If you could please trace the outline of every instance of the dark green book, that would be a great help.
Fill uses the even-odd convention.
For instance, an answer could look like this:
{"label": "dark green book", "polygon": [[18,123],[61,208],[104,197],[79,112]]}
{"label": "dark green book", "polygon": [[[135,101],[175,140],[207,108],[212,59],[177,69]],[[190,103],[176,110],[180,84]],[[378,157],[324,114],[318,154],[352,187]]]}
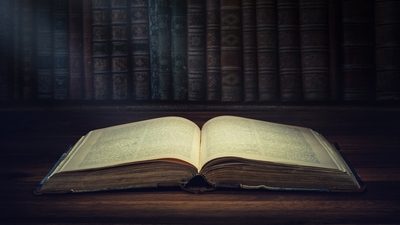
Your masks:
{"label": "dark green book", "polygon": [[150,62],[151,84],[151,99],[155,100],[159,99],[159,86],[158,77],[157,56],[157,44],[158,40],[157,35],[157,18],[155,4],[156,0],[149,0],[148,2],[149,36],[149,42]]}

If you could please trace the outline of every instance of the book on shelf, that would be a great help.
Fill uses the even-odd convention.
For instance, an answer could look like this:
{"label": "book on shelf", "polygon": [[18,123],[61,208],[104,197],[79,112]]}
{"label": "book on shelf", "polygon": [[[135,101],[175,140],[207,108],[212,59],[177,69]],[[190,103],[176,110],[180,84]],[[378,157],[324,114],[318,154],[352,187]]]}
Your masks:
{"label": "book on shelf", "polygon": [[82,32],[83,38],[82,42],[83,56],[83,99],[88,100],[93,100],[93,59],[92,55],[93,51],[93,46],[92,39],[93,41],[92,20],[92,0],[83,0],[82,3]]}
{"label": "book on shelf", "polygon": [[82,0],[68,0],[69,8],[68,14],[69,18],[69,72],[69,99],[74,100],[81,100],[83,96],[83,89],[82,85],[83,81],[83,62],[82,55],[83,51],[82,46],[82,29],[83,31],[82,22]]}
{"label": "book on shelf", "polygon": [[157,44],[158,38],[157,19],[156,8],[155,6],[156,0],[149,0],[148,3],[148,8],[149,30],[149,41],[150,71],[151,77],[150,75],[151,81],[151,99],[154,100],[158,100],[159,98],[159,83],[158,76],[157,55]]}
{"label": "book on shelf", "polygon": [[341,100],[343,92],[342,89],[343,80],[342,79],[342,73],[341,62],[342,64],[341,39],[342,35],[341,34],[342,29],[341,28],[341,1],[333,0],[328,0],[328,7],[329,11],[328,15],[329,19],[329,66],[330,88],[330,100],[335,101]]}
{"label": "book on shelf", "polygon": [[13,30],[13,15],[14,5],[11,0],[6,0],[0,2],[0,56],[0,100],[8,100],[13,98],[13,86],[14,82],[13,71],[13,59],[12,55],[14,50],[13,47],[13,42],[12,38],[14,33]]}
{"label": "book on shelf", "polygon": [[[35,191],[36,194],[47,193],[85,192],[171,186],[180,186],[185,190],[197,192],[223,187],[250,189],[323,191],[361,191],[365,188],[357,174],[338,149],[317,132],[308,128],[275,123],[240,117],[226,115],[210,119],[200,128],[190,120],[180,117],[163,117],[109,127],[90,131],[65,153],[40,183]],[[201,184],[194,185],[195,181]]]}
{"label": "book on shelf", "polygon": [[13,99],[21,99],[23,95],[22,94],[22,28],[22,20],[20,15],[22,14],[22,0],[16,0],[12,2],[14,2],[13,15],[13,72],[12,70],[13,78],[13,86],[12,84],[13,92]]}
{"label": "book on shelf", "polygon": [[21,79],[22,93],[22,99],[33,99],[34,91],[34,68],[33,59],[34,55],[33,42],[34,31],[33,27],[34,23],[33,24],[34,19],[33,14],[34,2],[31,0],[22,0],[22,21],[21,25],[22,29],[21,33],[22,43],[22,75]]}

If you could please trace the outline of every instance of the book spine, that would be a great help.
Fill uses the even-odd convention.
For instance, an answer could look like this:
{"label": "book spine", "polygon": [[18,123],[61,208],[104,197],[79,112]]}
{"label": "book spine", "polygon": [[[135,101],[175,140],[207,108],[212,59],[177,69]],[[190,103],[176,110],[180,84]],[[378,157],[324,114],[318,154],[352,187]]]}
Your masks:
{"label": "book spine", "polygon": [[186,12],[187,6],[187,0],[171,0],[171,43],[172,75],[173,100],[187,100],[187,92],[188,88],[187,75],[187,16]]}
{"label": "book spine", "polygon": [[376,99],[379,101],[396,100],[400,100],[400,63],[399,65],[400,54],[400,2],[392,0],[375,0],[375,28],[376,43],[375,47],[376,55],[376,65],[377,87]]}
{"label": "book spine", "polygon": [[374,0],[368,0],[362,1],[360,0],[342,0],[342,7],[343,47],[343,70],[344,82],[343,86],[344,92],[343,97],[345,101],[371,100],[375,98],[374,93],[375,59],[374,58],[375,53],[374,44],[374,21],[373,14]]}
{"label": "book spine", "polygon": [[13,70],[12,63],[12,59],[13,47],[12,42],[13,26],[12,22],[13,2],[9,0],[5,0],[0,2],[0,47],[0,100],[7,100],[12,98],[13,90],[13,76],[12,72]]}
{"label": "book spine", "polygon": [[23,64],[22,73],[22,87],[23,99],[33,99],[33,37],[32,39],[33,33],[33,0],[23,0],[22,13],[23,13],[22,18],[22,34],[21,32],[22,40],[22,60],[23,58],[22,66]]}
{"label": "book spine", "polygon": [[83,80],[82,63],[82,51],[83,53],[82,44],[82,4],[81,0],[69,0],[69,62],[70,75],[69,80],[69,100],[81,100],[83,95],[82,90],[83,92],[82,84]]}
{"label": "book spine", "polygon": [[205,92],[206,56],[206,35],[205,37],[206,29],[206,17],[205,0],[189,0],[187,4],[187,20],[188,38],[187,42],[188,46],[188,51],[187,55],[188,59],[187,63],[188,67],[188,100],[193,101],[201,101],[205,99]]}
{"label": "book spine", "polygon": [[37,1],[36,4],[37,12],[36,10],[37,18],[37,72],[37,99],[53,99],[53,65],[52,61],[53,59],[52,20],[52,4],[51,0],[44,0],[42,1]]}
{"label": "book spine", "polygon": [[259,95],[259,101],[273,101],[278,100],[278,86],[277,63],[277,32],[276,9],[276,0],[256,0],[256,8],[257,42],[257,57],[258,73]]}
{"label": "book spine", "polygon": [[300,50],[299,21],[298,0],[277,0],[277,9],[278,19],[277,23],[278,35],[278,49],[279,69],[280,87],[281,101],[300,101],[302,98],[302,85],[301,62]]}
{"label": "book spine", "polygon": [[220,94],[221,90],[221,71],[220,48],[220,2],[213,0],[207,0],[206,3],[206,101],[221,101],[221,96]]}
{"label": "book spine", "polygon": [[92,0],[82,0],[82,24],[83,28],[82,32],[83,38],[83,77],[83,98],[86,100],[93,100],[93,60],[92,56],[93,48],[92,38],[93,40],[92,27]]}
{"label": "book spine", "polygon": [[156,0],[157,27],[158,38],[157,43],[157,62],[158,68],[159,94],[160,100],[172,100],[172,88],[171,53],[171,0]]}
{"label": "book spine", "polygon": [[243,49],[243,69],[244,97],[244,101],[258,101],[258,85],[257,62],[257,47],[256,24],[256,17],[255,0],[242,0],[242,27]]}
{"label": "book spine", "polygon": [[111,14],[110,18],[111,30],[111,66],[112,88],[112,99],[117,100],[128,99],[128,73],[129,75],[128,60],[129,51],[128,46],[128,22],[127,9],[128,5],[126,0],[112,0],[111,3]]}
{"label": "book spine", "polygon": [[241,14],[241,5],[239,0],[220,0],[220,17],[221,35],[220,39],[221,45],[221,101],[240,101],[242,96],[242,86],[243,82],[242,69],[242,40],[241,27],[242,23]]}
{"label": "book spine", "polygon": [[302,63],[303,85],[303,98],[307,101],[324,101],[329,100],[330,96],[329,89],[329,59],[328,24],[328,4],[327,0],[299,0],[299,15],[301,58]]}
{"label": "book spine", "polygon": [[149,0],[148,2],[148,6],[149,28],[149,40],[150,62],[151,84],[151,99],[154,100],[158,100],[159,98],[159,85],[158,76],[157,55],[157,42],[158,38],[157,32],[158,34],[157,23],[157,16],[156,12],[155,3],[156,0]]}
{"label": "book spine", "polygon": [[69,91],[69,72],[70,74],[69,65],[69,29],[68,4],[68,0],[52,0],[53,6],[53,75],[53,89],[54,94],[53,97],[55,99],[69,99],[68,89]]}
{"label": "book spine", "polygon": [[330,99],[334,101],[342,100],[342,82],[341,63],[342,65],[341,56],[341,11],[340,9],[341,5],[341,1],[333,0],[329,0],[329,61],[329,65],[330,87]]}
{"label": "book spine", "polygon": [[150,61],[149,28],[148,1],[134,0],[131,3],[131,11],[130,15],[131,21],[131,29],[132,63],[133,85],[133,99],[138,100],[149,100],[151,97],[151,84]]}
{"label": "book spine", "polygon": [[13,21],[13,55],[13,93],[14,99],[20,99],[22,96],[22,84],[21,86],[22,78],[22,39],[21,35],[22,29],[22,22],[21,18],[22,12],[22,0],[14,0]]}
{"label": "book spine", "polygon": [[110,75],[110,50],[109,41],[110,37],[109,30],[109,2],[106,0],[92,0],[92,20],[93,38],[92,42],[93,46],[93,72],[94,94],[94,100],[105,100],[110,98],[111,90],[110,86],[111,82]]}

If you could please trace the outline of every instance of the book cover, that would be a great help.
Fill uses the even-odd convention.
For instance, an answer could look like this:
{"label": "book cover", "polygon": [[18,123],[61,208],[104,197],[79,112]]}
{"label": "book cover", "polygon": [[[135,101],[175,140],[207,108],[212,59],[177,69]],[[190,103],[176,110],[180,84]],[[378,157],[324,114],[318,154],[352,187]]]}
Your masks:
{"label": "book cover", "polygon": [[93,60],[92,56],[93,52],[93,45],[92,41],[93,37],[92,26],[92,0],[82,0],[82,24],[83,28],[82,32],[83,38],[82,44],[83,43],[82,49],[83,47],[83,98],[86,100],[93,100]]}
{"label": "book cover", "polygon": [[158,76],[157,55],[157,45],[158,39],[157,35],[158,31],[157,26],[157,17],[155,5],[156,0],[149,0],[148,2],[148,6],[149,28],[149,43],[150,59],[150,63],[151,85],[151,99],[154,100],[158,100],[159,98],[159,83]]}
{"label": "book cover", "polygon": [[206,69],[206,17],[205,0],[189,0],[187,4],[187,20],[188,38],[187,42],[188,46],[187,60],[188,72],[188,100],[193,101],[200,101],[205,100],[206,91],[205,89],[206,79],[205,81]]}
{"label": "book cover", "polygon": [[299,0],[299,18],[301,57],[303,80],[303,99],[307,101],[325,101],[330,99],[329,84],[329,51],[328,28],[328,1],[326,0],[315,1],[311,0]]}
{"label": "book cover", "polygon": [[171,0],[171,53],[172,81],[172,98],[175,100],[187,100],[188,94],[187,89],[188,91],[187,62],[187,15],[186,11],[187,7],[187,0]]}
{"label": "book cover", "polygon": [[69,75],[70,71],[69,66],[69,23],[68,8],[69,10],[68,0],[54,0],[52,5],[53,9],[53,71],[53,99],[69,99]]}
{"label": "book cover", "polygon": [[242,98],[242,86],[243,82],[242,67],[242,37],[241,28],[242,24],[241,5],[239,0],[230,1],[226,0],[220,0],[220,17],[221,35],[220,39],[221,45],[221,101],[240,101]]}
{"label": "book cover", "polygon": [[242,29],[243,51],[243,67],[244,101],[258,101],[258,84],[257,61],[257,44],[256,21],[256,17],[255,0],[242,0]]}
{"label": "book cover", "polygon": [[159,96],[160,100],[172,100],[172,79],[171,56],[171,0],[156,0],[156,4],[157,26],[157,58],[159,89]]}
{"label": "book cover", "polygon": [[69,68],[70,72],[69,81],[69,100],[81,100],[83,96],[82,89],[83,78],[82,55],[83,51],[82,46],[82,0],[69,0],[69,13],[68,11],[69,19]]}
{"label": "book cover", "polygon": [[131,3],[131,10],[130,14],[131,22],[131,28],[132,64],[133,86],[133,91],[132,95],[134,100],[149,100],[151,97],[151,86],[150,59],[149,32],[149,28],[148,1],[144,0],[133,0]]}
{"label": "book cover", "polygon": [[13,98],[13,66],[12,59],[13,47],[12,42],[13,42],[12,38],[13,34],[13,2],[9,0],[5,0],[0,2],[0,59],[0,100],[7,100]]}
{"label": "book cover", "polygon": [[273,101],[278,100],[278,87],[277,60],[277,32],[276,9],[276,0],[256,0],[256,16],[257,48],[258,83],[259,93],[259,101]]}
{"label": "book cover", "polygon": [[33,82],[34,84],[33,55],[33,45],[34,45],[33,41],[34,29],[33,31],[34,23],[33,15],[34,3],[32,0],[23,0],[22,3],[22,25],[21,23],[22,29],[21,33],[22,41],[22,83],[21,81],[22,89],[22,99],[32,99],[34,92]]}
{"label": "book cover", "polygon": [[128,59],[129,52],[128,45],[128,10],[127,0],[111,0],[111,14],[110,18],[111,30],[111,66],[112,88],[112,99],[117,100],[128,99],[128,76],[129,72]]}
{"label": "book cover", "polygon": [[277,13],[278,19],[277,23],[278,37],[278,48],[279,70],[280,91],[281,101],[298,101],[302,100],[302,81],[301,64],[300,47],[299,24],[299,15],[298,0],[277,0]]}
{"label": "book cover", "polygon": [[93,46],[93,72],[94,94],[94,100],[103,100],[110,99],[111,91],[110,59],[110,42],[109,11],[110,7],[109,5],[109,1],[105,0],[92,0],[92,20],[93,38],[92,42]]}
{"label": "book cover", "polygon": [[329,65],[330,87],[330,100],[335,101],[342,100],[342,93],[343,95],[342,86],[343,82],[342,77],[342,70],[341,65],[342,65],[341,42],[341,36],[342,38],[341,31],[341,1],[333,0],[329,0],[328,4],[329,12],[329,57]]}
{"label": "book cover", "polygon": [[220,45],[220,2],[213,0],[207,0],[206,3],[206,101],[221,101],[221,74]]}
{"label": "book cover", "polygon": [[375,37],[376,42],[375,46],[376,78],[376,100],[381,101],[400,100],[400,63],[399,65],[400,54],[400,2],[391,0],[375,0]]}

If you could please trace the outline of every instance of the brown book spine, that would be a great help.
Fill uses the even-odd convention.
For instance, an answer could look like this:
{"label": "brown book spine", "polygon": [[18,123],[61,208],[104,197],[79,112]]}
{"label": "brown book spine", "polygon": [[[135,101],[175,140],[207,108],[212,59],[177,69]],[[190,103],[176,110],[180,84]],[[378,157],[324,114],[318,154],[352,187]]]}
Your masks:
{"label": "brown book spine", "polygon": [[92,25],[92,0],[82,0],[82,11],[83,41],[83,97],[85,100],[89,100],[93,99],[93,60],[92,56],[93,48],[92,38],[93,40]]}
{"label": "brown book spine", "polygon": [[133,99],[138,100],[149,100],[151,95],[150,53],[149,38],[149,26],[148,5],[148,1],[140,0],[132,0],[131,5],[131,11],[130,15],[131,21],[131,29],[132,63],[133,85]]}
{"label": "brown book spine", "polygon": [[400,1],[392,0],[375,0],[375,24],[376,46],[376,74],[377,78],[376,99],[380,101],[383,100],[400,100]]}
{"label": "brown book spine", "polygon": [[213,0],[207,0],[206,5],[206,29],[207,41],[206,45],[207,49],[207,56],[206,88],[206,101],[220,101],[221,97],[221,71],[220,48],[220,2]]}
{"label": "brown book spine", "polygon": [[93,38],[92,42],[93,46],[93,71],[94,93],[94,100],[104,100],[110,98],[111,91],[110,66],[110,48],[109,43],[110,39],[109,24],[109,2],[106,0],[92,0],[92,20]]}
{"label": "brown book spine", "polygon": [[33,0],[23,0],[22,5],[23,3],[22,10],[23,14],[22,15],[22,34],[21,32],[22,40],[23,68],[22,77],[22,81],[23,99],[33,99],[33,37],[32,39],[33,33]]}
{"label": "brown book spine", "polygon": [[129,52],[128,47],[128,30],[127,26],[128,22],[127,9],[128,5],[126,0],[111,0],[111,16],[110,20],[111,28],[111,59],[112,93],[112,99],[117,100],[128,99],[128,76],[129,72],[128,63],[128,56]]}
{"label": "brown book spine", "polygon": [[278,22],[277,26],[278,30],[278,45],[279,67],[280,86],[281,98],[282,101],[298,101],[302,99],[302,82],[301,65],[300,46],[299,25],[298,0],[277,0],[277,6]]}
{"label": "brown book spine", "polygon": [[240,101],[242,96],[242,86],[243,82],[242,69],[242,39],[241,28],[242,24],[241,13],[241,4],[239,0],[221,0],[220,10],[221,42],[221,101]]}
{"label": "brown book spine", "polygon": [[343,38],[342,48],[343,52],[343,70],[344,82],[343,86],[344,92],[344,101],[365,100],[371,100],[375,98],[374,93],[374,88],[375,62],[374,57],[375,53],[374,44],[374,21],[373,12],[374,0],[342,0],[342,16]]}
{"label": "brown book spine", "polygon": [[276,0],[256,0],[257,46],[257,58],[258,72],[259,94],[259,101],[271,101],[278,100],[278,85],[277,62],[277,32],[276,9]]}
{"label": "brown book spine", "polygon": [[69,62],[70,71],[69,82],[69,99],[74,100],[78,100],[82,99],[83,94],[82,83],[82,74],[83,76],[82,69],[82,22],[82,4],[81,0],[69,0]]}
{"label": "brown book spine", "polygon": [[332,101],[337,101],[342,99],[342,77],[341,62],[342,64],[341,57],[341,11],[340,9],[341,5],[341,1],[333,0],[329,0],[328,6],[329,10],[329,65],[330,87],[330,97]]}
{"label": "brown book spine", "polygon": [[256,24],[256,17],[255,0],[242,0],[242,23],[243,57],[243,73],[244,95],[244,101],[258,101],[258,85],[257,62],[257,47]]}
{"label": "brown book spine", "polygon": [[328,4],[327,0],[299,0],[299,14],[301,57],[302,63],[303,85],[304,100],[309,101],[324,101],[330,99],[329,86],[329,58],[328,23]]}
{"label": "brown book spine", "polygon": [[193,101],[200,101],[205,99],[205,92],[206,56],[206,17],[205,0],[189,0],[187,6],[187,15],[188,43],[188,64],[188,100]]}

